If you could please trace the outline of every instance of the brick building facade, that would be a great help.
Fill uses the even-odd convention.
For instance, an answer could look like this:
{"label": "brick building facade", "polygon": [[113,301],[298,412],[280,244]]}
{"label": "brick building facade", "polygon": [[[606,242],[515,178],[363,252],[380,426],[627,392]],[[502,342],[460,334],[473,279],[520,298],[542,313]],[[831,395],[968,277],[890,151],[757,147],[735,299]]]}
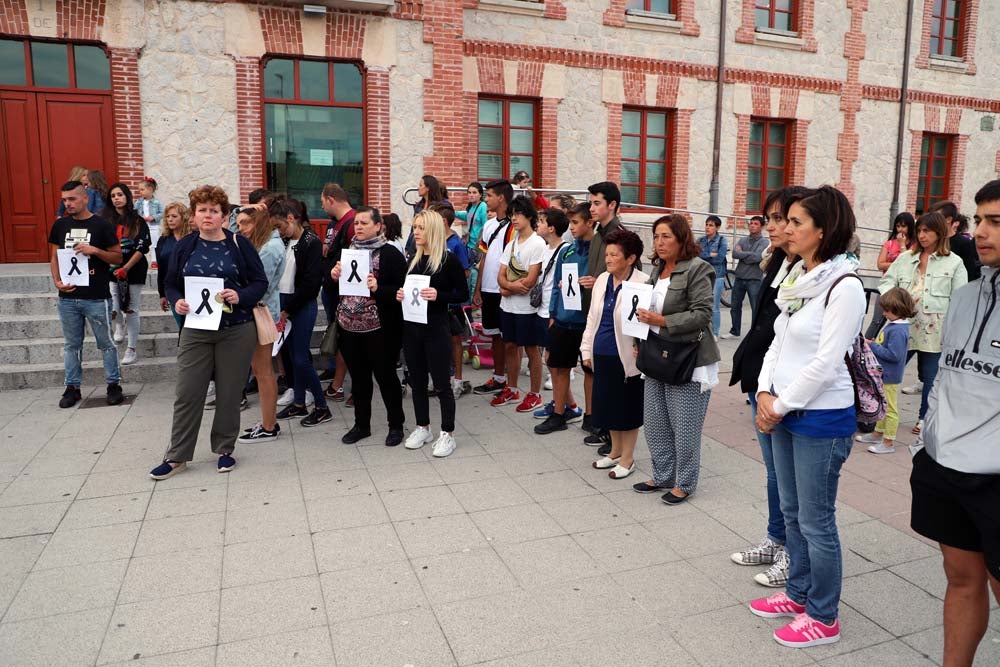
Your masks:
{"label": "brick building facade", "polygon": [[[325,12],[292,3],[196,2],[188,0],[0,0],[0,59],[22,42],[30,60],[34,42],[100,46],[108,56],[113,131],[101,166],[114,178],[133,183],[146,173],[161,181],[161,200],[180,199],[195,182],[218,182],[239,199],[258,186],[307,191],[331,174],[342,175],[368,203],[401,211],[401,194],[427,172],[455,187],[527,166],[538,187],[576,189],[606,177],[624,183],[627,200],[685,209],[708,210],[717,87],[720,1],[716,0],[324,0]],[[768,190],[786,183],[835,183],[852,199],[863,225],[887,228],[893,186],[906,13],[904,4],[861,0],[728,0],[723,75],[718,209],[724,213],[752,213]],[[979,28],[1000,17],[1000,6],[973,0],[916,0],[902,158],[900,209],[913,211],[946,196],[971,209],[973,192],[985,181],[1000,175],[1000,132],[991,131],[1000,106],[1000,50],[993,35]],[[0,95],[52,93],[32,85],[30,77],[19,86],[0,79]],[[59,183],[63,174],[52,171],[45,179]]]}

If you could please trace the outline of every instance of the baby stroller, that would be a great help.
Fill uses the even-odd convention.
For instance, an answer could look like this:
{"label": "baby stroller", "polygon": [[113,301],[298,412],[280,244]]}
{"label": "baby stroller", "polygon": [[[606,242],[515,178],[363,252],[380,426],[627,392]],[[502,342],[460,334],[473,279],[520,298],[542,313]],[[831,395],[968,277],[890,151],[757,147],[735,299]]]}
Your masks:
{"label": "baby stroller", "polygon": [[492,339],[483,333],[482,323],[471,321],[469,314],[472,306],[465,306],[462,310],[468,329],[471,333],[466,339],[462,357],[464,363],[470,363],[474,369],[487,368],[493,368],[492,345]]}

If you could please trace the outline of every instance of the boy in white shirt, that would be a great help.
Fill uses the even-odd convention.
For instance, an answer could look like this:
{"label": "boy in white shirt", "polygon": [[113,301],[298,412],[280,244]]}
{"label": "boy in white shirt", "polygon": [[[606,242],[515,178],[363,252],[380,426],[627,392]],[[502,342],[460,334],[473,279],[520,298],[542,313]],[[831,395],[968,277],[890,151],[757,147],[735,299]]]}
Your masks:
{"label": "boy in white shirt", "polygon": [[[531,305],[530,290],[541,277],[543,256],[546,250],[546,242],[534,232],[539,217],[530,199],[518,197],[511,202],[510,211],[511,223],[515,229],[514,238],[504,249],[497,278],[501,296],[500,308],[502,335],[506,360],[507,387],[490,402],[495,407],[518,401],[517,412],[530,412],[541,406],[541,363],[540,346],[544,344],[545,332],[545,321],[537,315],[538,308]],[[520,372],[520,358],[519,347],[523,347],[529,363],[531,390],[522,400],[517,384]]]}
{"label": "boy in white shirt", "polygon": [[[548,348],[547,332],[550,316],[550,304],[555,277],[555,266],[558,252],[571,244],[564,241],[562,237],[569,226],[568,218],[562,210],[554,207],[537,212],[539,220],[536,230],[536,234],[544,239],[547,245],[542,260],[542,273],[540,279],[542,283],[542,302],[538,309],[538,316],[542,319],[546,329],[546,339],[543,347]],[[546,367],[546,379],[544,385],[545,389],[552,390],[552,378]]]}

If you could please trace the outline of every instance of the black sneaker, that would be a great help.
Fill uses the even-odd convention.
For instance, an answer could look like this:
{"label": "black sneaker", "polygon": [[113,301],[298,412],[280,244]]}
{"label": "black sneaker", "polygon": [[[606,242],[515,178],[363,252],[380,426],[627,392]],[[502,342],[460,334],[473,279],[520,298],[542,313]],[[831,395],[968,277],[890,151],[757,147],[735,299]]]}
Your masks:
{"label": "black sneaker", "polygon": [[110,406],[122,404],[124,398],[122,389],[119,383],[111,383],[107,385],[107,404]]}
{"label": "black sneaker", "polygon": [[402,429],[391,429],[385,439],[385,446],[390,447],[398,446],[403,440],[404,433]]}
{"label": "black sneaker", "polygon": [[350,444],[354,444],[363,439],[371,436],[371,432],[370,429],[361,429],[355,425],[345,434],[341,438],[342,443],[350,445]]}
{"label": "black sneaker", "polygon": [[316,408],[299,422],[304,427],[312,427],[327,422],[332,421],[333,418],[330,410],[325,408],[324,409]]}
{"label": "black sneaker", "polygon": [[473,394],[480,395],[494,394],[498,393],[506,388],[507,384],[506,382],[498,382],[492,376],[483,384],[473,388]]}
{"label": "black sneaker", "polygon": [[59,402],[59,408],[69,408],[74,406],[82,398],[80,389],[77,386],[67,385],[65,390]]}
{"label": "black sneaker", "polygon": [[254,394],[259,392],[258,382],[256,377],[252,377],[247,384],[244,390],[244,394]]}
{"label": "black sneaker", "polygon": [[540,424],[537,424],[534,428],[535,434],[544,435],[559,431],[567,430],[565,415],[553,413]]}
{"label": "black sneaker", "polygon": [[274,430],[268,430],[258,423],[238,438],[238,442],[244,444],[251,444],[261,442],[271,441],[277,439],[280,433],[280,426],[276,424]]}
{"label": "black sneaker", "polygon": [[248,399],[245,393],[244,394],[241,399],[240,408],[241,412],[247,409],[249,404]]}
{"label": "black sneaker", "polygon": [[582,430],[588,433],[592,432],[591,418],[591,414],[584,414],[583,419],[581,426]]}
{"label": "black sneaker", "polygon": [[277,413],[276,418],[279,419],[288,419],[298,417],[303,417],[309,414],[308,409],[304,406],[298,406],[294,404],[290,404]]}
{"label": "black sneaker", "polygon": [[598,448],[597,453],[600,456],[608,456],[611,452],[613,446],[609,443],[603,445]]}
{"label": "black sneaker", "polygon": [[602,432],[595,433],[592,433],[584,438],[584,443],[590,446],[599,446],[610,442],[610,438],[609,434]]}

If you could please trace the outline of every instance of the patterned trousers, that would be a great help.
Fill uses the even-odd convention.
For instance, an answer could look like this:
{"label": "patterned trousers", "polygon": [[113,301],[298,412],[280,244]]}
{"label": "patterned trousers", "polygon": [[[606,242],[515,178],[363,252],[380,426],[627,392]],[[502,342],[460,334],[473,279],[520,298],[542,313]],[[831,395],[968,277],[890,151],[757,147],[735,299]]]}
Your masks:
{"label": "patterned trousers", "polygon": [[701,433],[710,397],[711,391],[702,392],[700,383],[690,382],[683,385],[669,385],[647,377],[645,383],[644,409],[645,435],[652,459],[654,473],[653,481],[658,486],[671,488],[675,486],[687,493],[692,493],[697,485],[700,466]]}

